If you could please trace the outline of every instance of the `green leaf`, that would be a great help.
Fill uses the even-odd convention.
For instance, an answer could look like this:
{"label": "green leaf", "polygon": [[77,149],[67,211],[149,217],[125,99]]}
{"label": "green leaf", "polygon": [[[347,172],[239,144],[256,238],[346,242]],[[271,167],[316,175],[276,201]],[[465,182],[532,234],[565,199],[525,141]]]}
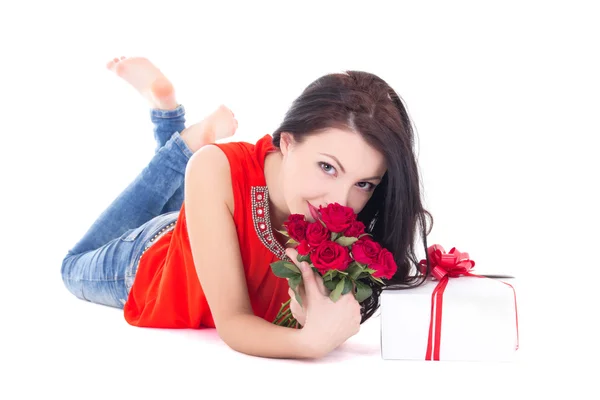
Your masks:
{"label": "green leaf", "polygon": [[369,275],[370,279],[382,285],[384,284],[382,280],[379,278],[377,278],[371,275]]}
{"label": "green leaf", "polygon": [[340,297],[344,288],[345,284],[346,278],[342,278],[337,284],[335,288],[333,290],[330,295],[330,299],[334,302],[336,302]]}
{"label": "green leaf", "polygon": [[368,298],[372,294],[372,290],[370,286],[359,281],[356,281],[356,290],[355,297],[356,299],[359,303],[363,301]]}
{"label": "green leaf", "polygon": [[373,237],[373,235],[368,233],[364,233],[358,236],[359,239],[365,236],[369,236]]}
{"label": "green leaf", "polygon": [[351,279],[344,278],[343,280],[344,282],[344,286],[341,294],[343,295],[348,293],[353,290],[353,284]]}
{"label": "green leaf", "polygon": [[341,235],[341,233],[331,232],[331,241],[335,242]]}
{"label": "green leaf", "polygon": [[319,221],[326,229],[327,227],[323,220],[319,218]]}
{"label": "green leaf", "polygon": [[363,271],[363,269],[356,261],[352,263],[351,263],[347,270],[348,273],[350,277],[354,280],[358,279],[360,275]]}
{"label": "green leaf", "polygon": [[329,281],[333,279],[335,275],[336,270],[328,270],[322,277],[324,281]]}
{"label": "green leaf", "polygon": [[295,240],[291,238],[286,242],[286,246],[288,244],[297,245],[300,243]]}
{"label": "green leaf", "polygon": [[349,237],[341,236],[335,240],[332,240],[339,244],[343,246],[347,247],[351,245],[358,240],[356,237]]}
{"label": "green leaf", "polygon": [[288,279],[289,283],[289,285],[294,291],[297,289],[298,285],[302,283],[302,275],[296,275]]}
{"label": "green leaf", "polygon": [[296,275],[288,279],[289,285],[292,289],[294,291],[295,297],[298,303],[302,306],[302,302],[298,287],[302,282],[302,275]]}
{"label": "green leaf", "polygon": [[360,279],[367,278],[372,275],[369,272],[363,271],[358,277],[357,279]]}
{"label": "green leaf", "polygon": [[329,290],[332,291],[336,288],[338,282],[333,280],[328,280],[323,282],[325,287]]}
{"label": "green leaf", "polygon": [[[301,307],[302,305],[302,300],[298,289],[298,285],[294,286],[296,287],[292,287],[292,289],[294,293],[296,301],[298,302]],[[291,283],[290,281],[290,285],[291,287]]]}
{"label": "green leaf", "polygon": [[277,277],[284,278],[291,278],[297,275],[301,275],[301,273],[294,263],[286,261],[281,260],[270,264],[271,268],[273,272]]}
{"label": "green leaf", "polygon": [[310,254],[302,255],[298,253],[297,260],[300,262],[306,261],[310,263],[309,264],[311,263],[310,256]]}
{"label": "green leaf", "polygon": [[276,228],[276,231],[289,238],[290,237],[287,231],[285,230],[277,230]]}

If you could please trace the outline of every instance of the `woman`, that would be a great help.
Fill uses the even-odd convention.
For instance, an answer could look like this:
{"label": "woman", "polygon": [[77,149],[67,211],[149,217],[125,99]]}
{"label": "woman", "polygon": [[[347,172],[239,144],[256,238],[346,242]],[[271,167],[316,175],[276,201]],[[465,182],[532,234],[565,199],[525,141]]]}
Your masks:
{"label": "woman", "polygon": [[[123,309],[127,322],[134,326],[173,328],[216,328],[221,338],[233,349],[251,355],[276,358],[317,358],[325,355],[359,331],[360,325],[375,313],[382,288],[373,285],[373,295],[359,305],[350,292],[334,303],[329,298],[321,277],[296,259],[297,251],[285,246],[286,240],[278,231],[290,214],[303,214],[312,222],[311,208],[336,203],[352,208],[376,240],[392,252],[399,270],[385,287],[404,287],[415,280],[410,271],[418,263],[412,247],[418,220],[426,251],[425,215],[430,215],[422,206],[411,124],[398,95],[378,76],[358,71],[323,76],[308,86],[291,107],[278,130],[252,144],[244,142],[214,143],[233,134],[238,126],[233,114],[223,105],[199,123],[185,128],[184,109],[176,100],[171,82],[145,58],[123,58],[110,61],[108,66],[149,100],[158,144],[155,155],[141,173],[103,213],[64,259],[61,271],[65,286],[80,299]],[[303,329],[285,328],[272,323],[282,304],[290,298],[289,284],[271,273],[270,263],[282,259],[292,260],[303,272],[302,309],[292,296],[291,310]]]}

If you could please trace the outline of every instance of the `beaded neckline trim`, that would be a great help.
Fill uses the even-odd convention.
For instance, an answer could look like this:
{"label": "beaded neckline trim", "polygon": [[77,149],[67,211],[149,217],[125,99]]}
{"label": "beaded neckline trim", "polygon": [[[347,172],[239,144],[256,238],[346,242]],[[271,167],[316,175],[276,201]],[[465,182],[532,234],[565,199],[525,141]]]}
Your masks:
{"label": "beaded neckline trim", "polygon": [[285,260],[289,260],[282,245],[276,240],[273,234],[270,218],[269,207],[269,195],[267,186],[251,186],[251,199],[253,224],[259,238],[266,248],[274,254],[280,259]]}

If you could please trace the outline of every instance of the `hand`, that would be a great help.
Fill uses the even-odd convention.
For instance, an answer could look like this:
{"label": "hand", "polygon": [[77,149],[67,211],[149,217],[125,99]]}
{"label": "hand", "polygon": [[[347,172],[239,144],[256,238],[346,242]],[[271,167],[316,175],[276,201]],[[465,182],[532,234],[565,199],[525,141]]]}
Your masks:
{"label": "hand", "polygon": [[[296,299],[295,293],[290,286],[288,292],[290,299],[290,310],[294,319],[298,321],[299,324],[303,327],[305,324],[306,315],[305,311]],[[297,288],[303,304],[306,302],[306,297],[304,289],[303,284],[299,284]]]}
{"label": "hand", "polygon": [[[302,327],[305,325],[306,315],[306,310],[298,302],[295,294],[291,286],[288,291],[290,298],[290,310],[294,318]],[[306,304],[306,294],[303,283],[300,283],[296,290],[297,290],[302,302],[302,304]],[[322,279],[317,279],[319,289],[323,295],[329,296],[331,291],[324,286]],[[300,268],[299,264],[296,260],[297,255],[297,251],[293,249],[289,249],[288,256],[292,253],[293,257],[291,257],[296,265]],[[317,274],[314,270],[313,273]]]}
{"label": "hand", "polygon": [[324,286],[322,277],[317,273],[305,262],[297,262],[297,250],[287,248],[286,253],[294,263],[302,272],[304,298],[301,298],[305,315],[305,323],[302,330],[305,342],[309,344],[317,356],[325,355],[359,332],[361,319],[361,309],[352,292],[343,295],[334,303],[329,297],[329,290]]}

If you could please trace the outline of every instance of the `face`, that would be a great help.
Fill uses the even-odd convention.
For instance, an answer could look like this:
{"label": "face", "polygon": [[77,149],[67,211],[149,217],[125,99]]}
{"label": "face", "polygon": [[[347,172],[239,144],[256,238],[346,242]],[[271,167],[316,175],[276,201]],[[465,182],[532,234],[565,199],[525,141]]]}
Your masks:
{"label": "face", "polygon": [[283,194],[291,214],[304,214],[309,221],[313,222],[308,203],[317,208],[336,202],[344,206],[351,207],[356,214],[361,211],[373,194],[375,188],[380,182],[386,170],[384,156],[366,143],[359,133],[331,128],[319,134],[308,137],[302,144],[296,144],[288,133],[282,133],[280,145],[283,156],[281,168],[283,173]]}

